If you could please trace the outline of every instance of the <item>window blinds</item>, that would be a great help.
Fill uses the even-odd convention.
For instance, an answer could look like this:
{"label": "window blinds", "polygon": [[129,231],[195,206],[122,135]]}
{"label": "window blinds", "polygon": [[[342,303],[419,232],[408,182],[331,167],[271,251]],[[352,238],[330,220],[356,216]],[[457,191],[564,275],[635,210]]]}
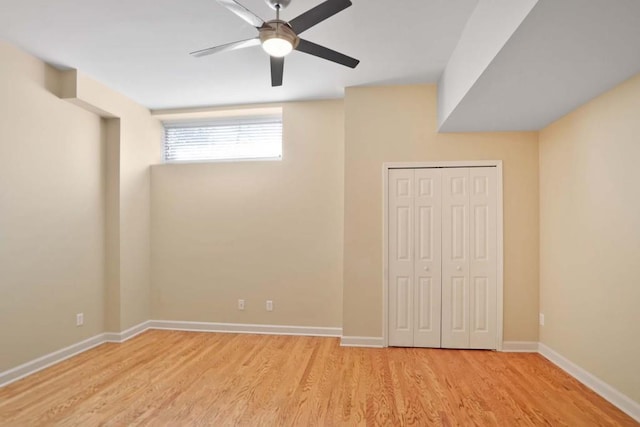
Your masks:
{"label": "window blinds", "polygon": [[264,116],[201,120],[195,121],[165,122],[164,162],[177,162],[244,159],[276,159],[282,157],[282,116]]}

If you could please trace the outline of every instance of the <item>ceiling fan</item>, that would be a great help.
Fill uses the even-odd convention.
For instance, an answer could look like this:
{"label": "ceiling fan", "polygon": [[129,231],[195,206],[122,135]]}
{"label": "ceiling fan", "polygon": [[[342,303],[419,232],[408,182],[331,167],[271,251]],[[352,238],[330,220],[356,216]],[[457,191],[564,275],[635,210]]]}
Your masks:
{"label": "ceiling fan", "polygon": [[352,5],[351,0],[327,0],[288,22],[280,20],[280,11],[288,6],[292,0],[266,0],[268,5],[276,10],[276,18],[266,22],[235,0],[216,0],[221,4],[253,26],[258,30],[258,37],[191,52],[194,57],[199,57],[221,52],[230,51],[260,45],[270,56],[272,86],[281,86],[283,81],[284,57],[294,50],[310,54],[354,69],[359,64],[359,60],[298,37],[301,33]]}

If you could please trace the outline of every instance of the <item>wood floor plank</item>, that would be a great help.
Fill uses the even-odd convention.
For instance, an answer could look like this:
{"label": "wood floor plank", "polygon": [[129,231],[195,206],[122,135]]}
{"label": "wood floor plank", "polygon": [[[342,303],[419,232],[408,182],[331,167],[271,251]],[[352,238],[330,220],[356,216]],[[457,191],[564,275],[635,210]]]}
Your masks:
{"label": "wood floor plank", "polygon": [[225,425],[324,426],[343,425],[538,426],[635,426],[639,424],[539,355],[473,351],[398,348],[378,349],[344,348],[333,338],[201,333],[151,330],[122,344],[105,344],[0,389],[0,426],[88,426]]}

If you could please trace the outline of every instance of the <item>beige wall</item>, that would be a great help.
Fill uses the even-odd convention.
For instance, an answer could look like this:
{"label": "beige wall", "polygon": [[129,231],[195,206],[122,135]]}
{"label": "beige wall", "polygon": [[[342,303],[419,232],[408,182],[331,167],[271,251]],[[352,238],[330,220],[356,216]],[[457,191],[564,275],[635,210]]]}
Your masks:
{"label": "beige wall", "polygon": [[[6,44],[0,43],[0,335],[0,372],[105,331],[120,331],[149,319],[342,327],[346,336],[382,336],[382,162],[501,159],[504,167],[504,208],[505,272],[504,339],[508,341],[537,341],[537,312],[545,312],[546,324],[539,333],[542,342],[639,402],[639,344],[640,204],[637,197],[639,145],[640,75],[541,131],[539,145],[537,133],[437,134],[435,85],[348,88],[344,100],[284,104],[284,159],[280,162],[237,162],[153,166],[160,161],[161,127],[148,110],[84,76],[61,73]],[[75,327],[75,313],[85,313],[85,327]],[[276,309],[270,313],[264,310],[264,301],[272,298]],[[68,91],[76,106],[54,95]],[[247,300],[246,311],[236,310],[237,298]]]}
{"label": "beige wall", "polygon": [[159,122],[151,117],[149,111],[135,104],[131,105],[127,103],[127,107],[123,109],[121,124],[120,163],[120,313],[120,330],[125,330],[151,318],[150,302],[151,296],[151,194],[151,174],[150,165],[159,163],[161,159],[162,135],[162,128]]}
{"label": "beige wall", "polygon": [[437,134],[436,85],[417,85],[410,86],[347,88],[345,100],[345,209],[343,319],[343,333],[347,336],[381,337],[382,333],[383,274],[382,269],[382,162],[401,161],[474,160],[490,159],[503,161],[504,185],[504,339],[508,341],[538,341],[537,317],[538,305],[538,150],[537,133]]}
{"label": "beige wall", "polygon": [[[0,41],[0,372],[100,333],[103,329],[105,171],[103,129],[100,118],[54,96],[59,78],[58,71]],[[75,327],[75,315],[84,312],[84,327]]]}
{"label": "beige wall", "polygon": [[[0,151],[0,335],[2,342],[0,353],[0,372],[105,331],[119,332],[150,319],[150,164],[159,162],[161,151],[161,125],[147,109],[99,83],[75,71],[60,72],[5,43],[0,43]],[[84,312],[85,326],[75,327],[75,314]]]}
{"label": "beige wall", "polygon": [[545,326],[541,328],[541,342],[640,403],[640,166],[640,74],[630,80],[587,104],[543,130],[540,135],[540,218],[541,310],[545,315]]}
{"label": "beige wall", "polygon": [[[333,327],[340,327],[342,319],[342,275],[344,116],[342,100],[284,104],[283,161],[228,162],[153,166],[152,171],[152,256],[153,274],[152,315],[154,319]],[[238,298],[246,299],[246,311],[237,311]],[[274,300],[274,312],[265,312],[266,299]]]}
{"label": "beige wall", "polygon": [[[504,159],[505,187],[505,340],[535,340],[537,336],[537,139],[534,133],[436,135],[435,86],[420,86],[347,89],[346,101],[299,102],[284,105],[284,159],[280,162],[250,162],[154,166],[150,190],[149,164],[159,163],[161,127],[146,109],[77,72],[60,73],[3,43],[0,81],[5,85],[1,104],[2,160],[2,293],[0,317],[3,338],[8,335],[0,371],[104,331],[121,331],[149,318],[336,327],[344,326],[346,335],[380,336],[381,332],[381,167],[382,161]],[[74,327],[75,312],[85,312],[85,327]],[[264,310],[264,300],[273,299],[276,308],[271,314]],[[248,300],[245,312],[235,309],[238,297]],[[60,100],[51,92],[58,92],[77,105]]]}
{"label": "beige wall", "polygon": [[121,295],[120,288],[120,138],[121,132],[119,119],[109,119],[105,121],[106,157],[106,222],[105,226],[106,252],[104,306],[105,316],[105,331],[120,331],[120,299]]}
{"label": "beige wall", "polygon": [[152,117],[149,110],[78,71],[70,70],[63,74],[62,96],[79,106],[107,118],[107,198],[108,202],[107,239],[107,274],[105,322],[107,331],[119,332],[150,319],[151,250],[150,245],[150,165],[161,161],[162,127],[159,121]]}

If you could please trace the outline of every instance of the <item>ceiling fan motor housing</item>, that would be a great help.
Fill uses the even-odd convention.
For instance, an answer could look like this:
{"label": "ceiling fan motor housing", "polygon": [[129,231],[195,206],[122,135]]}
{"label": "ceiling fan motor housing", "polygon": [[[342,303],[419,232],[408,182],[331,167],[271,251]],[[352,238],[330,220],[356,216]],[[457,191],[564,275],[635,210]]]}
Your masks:
{"label": "ceiling fan motor housing", "polygon": [[287,22],[280,20],[271,20],[273,21],[266,22],[259,30],[260,41],[263,43],[268,40],[274,38],[278,38],[286,40],[291,44],[294,50],[298,45],[300,40],[294,31]]}

